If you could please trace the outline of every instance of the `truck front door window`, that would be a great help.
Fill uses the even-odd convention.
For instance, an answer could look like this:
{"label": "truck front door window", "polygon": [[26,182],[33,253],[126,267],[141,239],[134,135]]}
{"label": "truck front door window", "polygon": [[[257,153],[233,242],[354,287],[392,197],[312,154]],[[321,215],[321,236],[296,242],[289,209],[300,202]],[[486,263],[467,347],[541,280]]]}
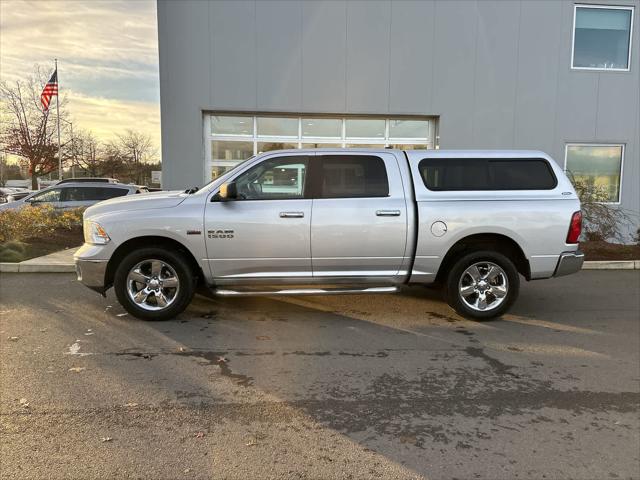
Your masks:
{"label": "truck front door window", "polygon": [[291,156],[269,159],[259,164],[237,177],[235,181],[238,192],[238,198],[242,200],[269,200],[300,199],[304,198],[305,190],[305,177],[308,161],[306,157]]}

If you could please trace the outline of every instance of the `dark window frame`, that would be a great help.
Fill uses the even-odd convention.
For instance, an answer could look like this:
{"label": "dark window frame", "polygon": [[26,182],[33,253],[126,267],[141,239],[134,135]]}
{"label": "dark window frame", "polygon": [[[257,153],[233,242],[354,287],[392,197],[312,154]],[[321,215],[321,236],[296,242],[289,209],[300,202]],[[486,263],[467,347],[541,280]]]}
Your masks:
{"label": "dark window frame", "polygon": [[[418,166],[419,173],[424,185],[428,190],[437,192],[442,191],[545,191],[554,190],[558,185],[558,180],[553,169],[548,160],[540,157],[531,157],[477,158],[470,157],[466,158],[428,157],[419,161]],[[486,188],[470,188],[461,186],[457,188],[434,187],[429,185],[423,172],[428,167],[424,164],[430,162],[437,161],[439,165],[448,161],[457,161],[484,162],[486,166],[487,182],[488,184]],[[553,182],[551,186],[534,188],[528,187],[507,188],[497,187],[493,184],[495,180],[494,173],[490,167],[491,162],[507,162],[511,161],[515,164],[529,162],[538,162],[544,164]]]}

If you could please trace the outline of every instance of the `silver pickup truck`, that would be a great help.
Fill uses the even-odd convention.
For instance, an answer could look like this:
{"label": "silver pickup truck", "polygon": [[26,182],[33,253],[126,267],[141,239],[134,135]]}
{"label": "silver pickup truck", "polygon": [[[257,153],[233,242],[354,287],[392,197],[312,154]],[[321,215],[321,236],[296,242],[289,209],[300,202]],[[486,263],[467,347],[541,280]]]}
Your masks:
{"label": "silver pickup truck", "polygon": [[202,188],[183,192],[153,193],[107,200],[87,209],[84,216],[85,243],[75,255],[79,281],[101,293],[113,285],[119,302],[135,317],[156,321],[174,317],[188,306],[198,286],[218,295],[285,295],[394,292],[406,284],[442,284],[447,301],[459,314],[479,320],[502,315],[516,299],[519,289],[519,274],[529,281],[570,274],[580,270],[584,258],[578,247],[581,225],[580,204],[573,187],[555,161],[540,151],[480,151],[333,149],[271,151],[249,159]]}

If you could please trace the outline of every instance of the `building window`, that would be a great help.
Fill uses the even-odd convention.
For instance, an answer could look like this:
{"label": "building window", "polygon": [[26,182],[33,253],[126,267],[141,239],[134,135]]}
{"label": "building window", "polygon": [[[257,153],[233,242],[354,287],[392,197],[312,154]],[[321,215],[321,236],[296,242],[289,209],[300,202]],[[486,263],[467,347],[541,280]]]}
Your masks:
{"label": "building window", "polygon": [[629,71],[630,66],[634,7],[623,7],[588,5],[574,5],[574,18],[572,68],[577,69]]}
{"label": "building window", "polygon": [[435,144],[436,119],[431,117],[407,117],[397,118],[349,116],[301,115],[268,115],[232,114],[226,115],[210,114],[205,116],[206,175],[213,179],[217,178],[244,160],[253,155],[273,150],[304,148],[335,148],[350,147],[373,148],[430,149],[437,148]]}
{"label": "building window", "polygon": [[619,203],[620,199],[624,152],[624,145],[618,144],[611,145],[595,144],[569,144],[566,146],[565,169],[573,183],[580,182],[585,188],[594,193],[595,197],[605,203]]}

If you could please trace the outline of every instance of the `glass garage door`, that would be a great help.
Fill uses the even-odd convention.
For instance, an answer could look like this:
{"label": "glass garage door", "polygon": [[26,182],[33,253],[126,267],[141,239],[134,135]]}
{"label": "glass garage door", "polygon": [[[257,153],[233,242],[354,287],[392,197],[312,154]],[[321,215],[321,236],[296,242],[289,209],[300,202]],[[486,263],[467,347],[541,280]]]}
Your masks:
{"label": "glass garage door", "polygon": [[206,174],[210,179],[214,179],[244,160],[256,154],[271,150],[303,148],[354,147],[413,149],[435,149],[435,117],[403,117],[399,118],[369,117],[283,116],[229,115],[207,114],[205,118]]}

